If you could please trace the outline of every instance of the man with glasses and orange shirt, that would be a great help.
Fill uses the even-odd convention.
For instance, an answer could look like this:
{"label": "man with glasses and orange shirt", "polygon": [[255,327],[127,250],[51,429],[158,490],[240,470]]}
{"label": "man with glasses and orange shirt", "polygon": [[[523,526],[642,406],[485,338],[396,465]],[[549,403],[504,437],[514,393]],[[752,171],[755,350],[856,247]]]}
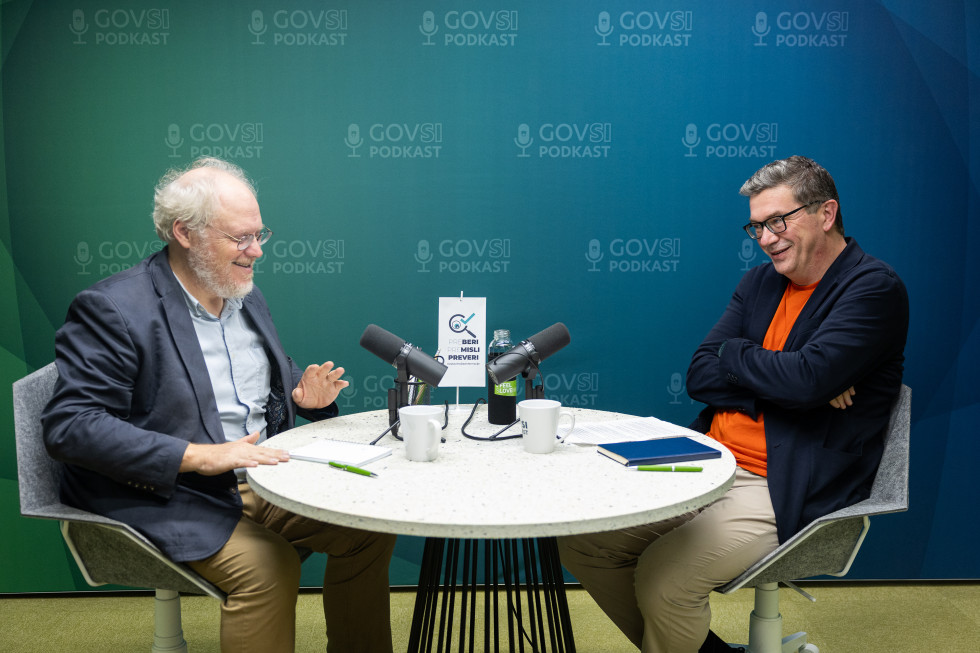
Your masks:
{"label": "man with glasses and orange shirt", "polygon": [[732,650],[710,630],[709,592],[733,579],[814,519],[867,498],[880,460],[890,409],[901,387],[908,322],[908,297],[903,283],[890,266],[864,253],[853,239],[845,237],[836,185],[827,171],[808,158],[796,156],[766,165],[745,182],[739,193],[749,198],[750,222],[743,227],[772,261],[746,272],[721,318],[694,353],[686,384],[691,398],[707,404],[694,426],[731,449],[738,465],[733,486],[725,496],[704,509],[665,522],[613,532],[560,539],[562,561],[628,638],[646,653],[686,653]]}
{"label": "man with glasses and orange shirt", "polygon": [[323,595],[328,651],[391,651],[388,568],[396,537],[316,522],[282,510],[257,497],[246,482],[246,468],[287,463],[289,453],[257,444],[293,425],[297,414],[314,421],[337,415],[336,397],[348,383],[340,379],[345,370],[328,362],[300,370],[283,349],[262,293],[252,285],[253,268],[272,232],[263,223],[254,189],[240,167],[207,157],[164,176],[156,187],[153,218],[156,231],[167,246],[132,268],[101,281],[77,295],[55,340],[59,381],[42,418],[47,451],[65,464],[61,492],[66,503],[122,521],[142,532],[172,559],[187,564],[229,595],[221,608],[221,651],[293,651],[295,633],[295,607],[301,575],[297,546],[328,554]]}

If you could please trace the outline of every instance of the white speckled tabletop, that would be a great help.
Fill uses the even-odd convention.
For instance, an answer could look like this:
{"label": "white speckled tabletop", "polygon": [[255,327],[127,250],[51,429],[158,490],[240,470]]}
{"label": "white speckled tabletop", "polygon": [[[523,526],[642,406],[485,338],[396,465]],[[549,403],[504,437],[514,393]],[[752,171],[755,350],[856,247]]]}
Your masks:
{"label": "white speckled tabletop", "polygon": [[[322,463],[294,460],[274,466],[262,466],[248,470],[249,485],[262,497],[293,512],[327,522],[381,532],[420,536],[463,538],[511,538],[542,537],[604,531],[661,520],[711,503],[732,485],[735,467],[733,455],[708,437],[697,435],[698,439],[722,450],[722,458],[697,462],[705,469],[699,473],[636,472],[597,453],[594,446],[559,444],[551,454],[526,454],[520,439],[480,442],[464,438],[460,429],[472,407],[452,408],[436,462],[415,462],[406,460],[403,443],[388,435],[377,443],[392,448],[392,455],[364,466],[379,475],[373,478],[341,471]],[[371,442],[388,427],[386,410],[353,414],[298,427],[270,439],[266,445],[290,450],[320,438]],[[623,414],[572,408],[578,424],[632,418]],[[486,422],[486,405],[481,405],[466,432],[484,438],[500,428]],[[517,425],[507,433],[520,433]]]}

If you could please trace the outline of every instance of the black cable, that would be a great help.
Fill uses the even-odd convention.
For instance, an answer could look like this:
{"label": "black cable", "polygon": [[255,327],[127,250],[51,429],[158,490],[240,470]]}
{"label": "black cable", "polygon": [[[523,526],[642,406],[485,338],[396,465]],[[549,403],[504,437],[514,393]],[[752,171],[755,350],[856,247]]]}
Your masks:
{"label": "black cable", "polygon": [[478,437],[471,435],[466,432],[466,427],[471,422],[480,403],[487,403],[481,396],[474,404],[469,416],[461,427],[461,432],[463,436],[469,439],[479,441],[500,441],[518,438],[522,437],[522,434],[515,434],[501,437],[497,437],[516,424],[518,424],[519,419],[505,426],[497,432],[487,437]]}
{"label": "black cable", "polygon": [[[392,424],[375,439],[369,444],[374,445],[386,435],[394,429],[400,424],[400,420],[397,420]],[[449,405],[447,399],[444,404],[444,422],[442,428],[444,431],[448,426],[448,419]],[[395,433],[393,433],[393,437],[400,441],[404,439]],[[443,436],[440,441],[443,443],[447,440]]]}

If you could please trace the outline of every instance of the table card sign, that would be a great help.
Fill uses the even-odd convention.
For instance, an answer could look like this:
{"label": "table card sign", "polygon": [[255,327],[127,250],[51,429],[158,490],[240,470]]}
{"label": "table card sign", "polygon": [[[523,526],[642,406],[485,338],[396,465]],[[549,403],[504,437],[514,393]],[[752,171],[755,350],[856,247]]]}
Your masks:
{"label": "table card sign", "polygon": [[448,370],[438,386],[442,387],[484,387],[486,382],[485,366],[487,341],[486,332],[486,297],[463,297],[462,292],[459,297],[439,297],[439,325],[438,332],[439,354]]}

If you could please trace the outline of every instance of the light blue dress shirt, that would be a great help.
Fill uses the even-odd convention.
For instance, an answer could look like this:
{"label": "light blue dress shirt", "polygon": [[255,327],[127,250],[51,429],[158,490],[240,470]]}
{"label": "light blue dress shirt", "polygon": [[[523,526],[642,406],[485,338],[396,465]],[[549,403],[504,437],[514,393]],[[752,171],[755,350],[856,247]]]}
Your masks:
{"label": "light blue dress shirt", "polygon": [[266,440],[266,406],[270,392],[271,368],[262,337],[247,321],[241,310],[243,303],[242,299],[226,299],[220,317],[213,316],[187,290],[181,283],[195,330],[202,350],[212,385],[226,440],[234,441],[256,431],[262,432],[259,441]]}

